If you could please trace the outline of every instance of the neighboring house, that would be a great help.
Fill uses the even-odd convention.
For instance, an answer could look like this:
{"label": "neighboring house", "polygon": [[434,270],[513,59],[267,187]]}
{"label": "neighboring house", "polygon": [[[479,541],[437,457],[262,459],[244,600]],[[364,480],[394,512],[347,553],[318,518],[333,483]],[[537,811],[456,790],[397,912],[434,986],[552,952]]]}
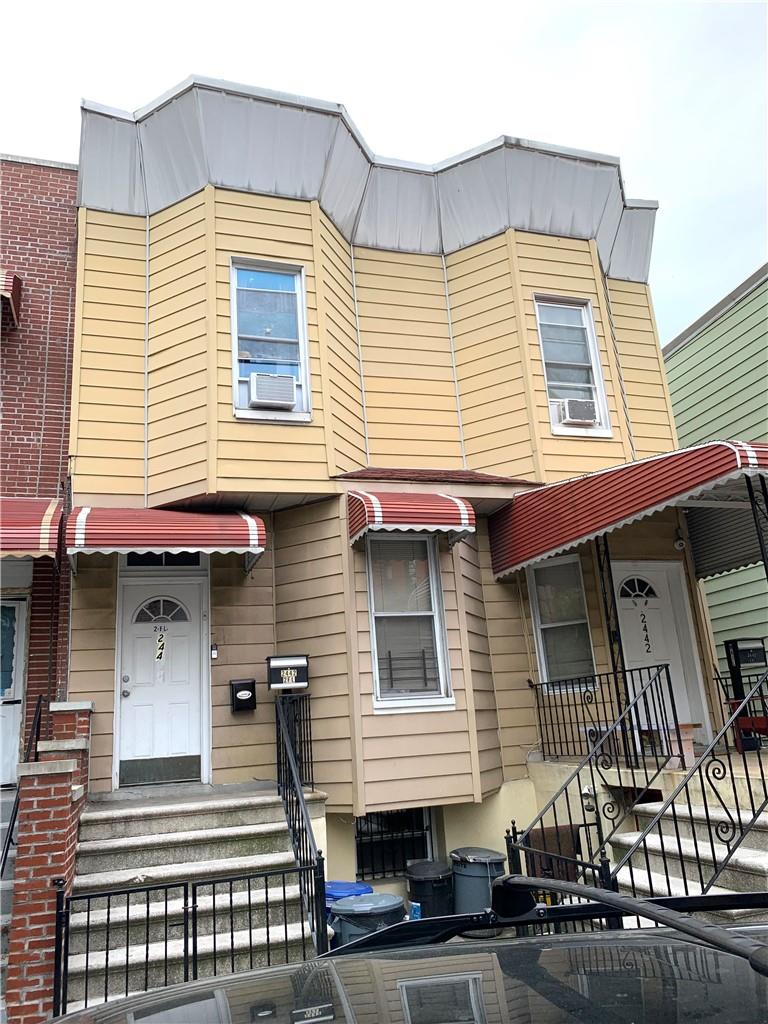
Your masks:
{"label": "neighboring house", "polygon": [[[504,138],[432,168],[376,159],[340,105],[193,78],[135,115],[85,103],[81,144],[68,501],[64,513],[66,555],[73,568],[67,701],[55,709],[71,730],[48,750],[47,785],[74,795],[55,839],[46,834],[46,867],[34,860],[34,834],[23,835],[27,920],[49,920],[53,877],[82,893],[119,849],[119,832],[74,854],[83,794],[106,794],[116,815],[123,787],[172,785],[169,819],[186,782],[219,785],[275,780],[275,693],[268,688],[266,658],[308,656],[314,785],[327,796],[320,834],[330,878],[367,878],[401,887],[407,860],[479,843],[499,849],[509,820],[530,821],[563,777],[536,771],[535,759],[583,754],[641,687],[668,665],[671,689],[638,719],[636,732],[669,736],[673,702],[685,741],[707,741],[722,720],[708,625],[697,584],[702,565],[728,568],[754,561],[757,539],[745,533],[729,546],[731,514],[723,509],[700,548],[692,532],[709,496],[743,501],[746,479],[768,471],[768,447],[734,444],[679,451],[647,280],[656,203],[626,200],[617,158]],[[98,875],[99,886],[222,872],[224,843],[181,821],[160,838],[133,831],[119,871]],[[12,946],[15,1013],[42,1020],[50,1007],[52,955],[34,1012],[25,993],[28,951],[44,946],[21,920]],[[234,711],[233,697],[255,679],[256,706]],[[201,841],[218,851],[201,868]],[[37,792],[25,766],[25,800]]]}
{"label": "neighboring house", "polygon": [[[664,354],[675,420],[681,444],[692,445],[713,439],[735,438],[763,442],[768,441],[768,264],[758,270],[666,346]],[[703,582],[720,666],[727,669],[723,644],[726,639],[764,638],[768,644],[768,586],[763,564],[754,564]]]}

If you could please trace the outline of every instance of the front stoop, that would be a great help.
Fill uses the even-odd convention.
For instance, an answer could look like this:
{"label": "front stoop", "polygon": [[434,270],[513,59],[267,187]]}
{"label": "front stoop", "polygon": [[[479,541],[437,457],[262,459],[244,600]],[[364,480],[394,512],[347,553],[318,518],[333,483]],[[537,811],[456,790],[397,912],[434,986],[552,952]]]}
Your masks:
{"label": "front stoop", "polygon": [[[91,799],[81,817],[72,897],[140,886],[169,886],[146,895],[98,897],[89,903],[75,900],[71,909],[68,984],[68,1009],[125,995],[183,981],[184,952],[184,908],[182,882],[199,883],[197,908],[198,978],[271,964],[302,960],[315,954],[310,932],[301,904],[298,878],[289,876],[284,887],[280,875],[268,884],[239,882],[217,888],[215,900],[208,882],[216,878],[292,868],[295,862],[282,803],[274,787],[255,783],[212,786],[139,787]],[[313,818],[324,813],[324,793],[305,794]]]}

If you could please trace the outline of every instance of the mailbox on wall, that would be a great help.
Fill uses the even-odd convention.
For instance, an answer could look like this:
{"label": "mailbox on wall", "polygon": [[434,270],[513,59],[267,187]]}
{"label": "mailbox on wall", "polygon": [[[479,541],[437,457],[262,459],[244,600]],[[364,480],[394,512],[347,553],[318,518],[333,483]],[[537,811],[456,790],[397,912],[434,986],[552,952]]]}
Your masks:
{"label": "mailbox on wall", "polygon": [[309,684],[308,669],[308,656],[304,655],[294,656],[271,656],[267,657],[268,677],[269,690],[296,690],[307,689]]}
{"label": "mailbox on wall", "polygon": [[256,709],[256,684],[255,679],[242,679],[238,680],[230,680],[231,708],[232,712],[251,710]]}

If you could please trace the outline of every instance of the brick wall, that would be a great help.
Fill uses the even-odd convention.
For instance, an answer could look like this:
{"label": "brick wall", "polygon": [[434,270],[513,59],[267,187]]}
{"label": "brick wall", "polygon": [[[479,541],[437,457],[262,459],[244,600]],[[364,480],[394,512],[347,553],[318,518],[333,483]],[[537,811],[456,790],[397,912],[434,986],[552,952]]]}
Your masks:
{"label": "brick wall", "polygon": [[[0,269],[13,272],[22,279],[20,323],[14,326],[4,301],[0,339],[0,392],[2,396],[2,442],[0,446],[0,492],[7,497],[60,497],[67,472],[67,461],[76,267],[76,199],[77,173],[75,169],[2,159],[0,163]],[[29,633],[24,742],[28,735],[37,697],[54,700],[66,692],[69,574],[66,563],[59,574],[50,559],[37,559],[34,566],[28,623]],[[50,735],[50,723],[44,715],[42,736]]]}

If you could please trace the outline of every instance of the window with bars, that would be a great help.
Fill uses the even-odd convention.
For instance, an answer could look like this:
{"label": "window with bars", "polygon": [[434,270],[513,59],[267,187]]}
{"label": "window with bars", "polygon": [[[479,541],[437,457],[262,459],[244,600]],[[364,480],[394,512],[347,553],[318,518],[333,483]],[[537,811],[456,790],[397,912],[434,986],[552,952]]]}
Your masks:
{"label": "window with bars", "polygon": [[415,860],[426,859],[432,857],[432,816],[429,808],[412,808],[400,810],[373,812],[355,819],[355,832],[357,867],[357,880],[365,880],[401,876],[405,874],[408,863]]}
{"label": "window with bars", "polygon": [[[309,410],[309,372],[306,340],[304,288],[301,269],[257,264],[236,265],[232,267],[233,359],[234,404],[236,409],[258,418],[305,418]],[[295,386],[295,403],[291,409],[253,408],[250,377],[255,374],[276,378],[292,378]]]}
{"label": "window with bars", "polygon": [[609,432],[610,428],[594,325],[590,307],[584,303],[570,303],[536,300],[537,319],[545,373],[551,424],[555,433]]}

